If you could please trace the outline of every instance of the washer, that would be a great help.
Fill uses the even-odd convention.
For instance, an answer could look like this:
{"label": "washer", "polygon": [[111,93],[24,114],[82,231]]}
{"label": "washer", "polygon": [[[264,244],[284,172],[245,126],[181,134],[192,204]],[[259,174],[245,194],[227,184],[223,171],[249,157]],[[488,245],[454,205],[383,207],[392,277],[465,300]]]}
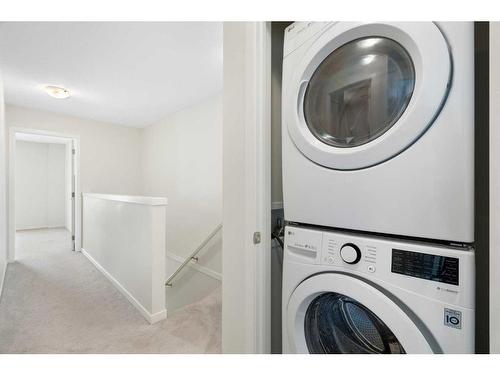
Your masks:
{"label": "washer", "polygon": [[334,231],[323,231],[287,226],[285,234],[285,242],[283,292],[283,353],[474,353],[474,252],[436,245],[430,246],[415,242],[392,240],[371,236],[350,234]]}
{"label": "washer", "polygon": [[283,71],[282,113],[283,187],[285,219],[292,222],[461,243],[474,243],[474,36],[473,23],[434,23],[430,22],[374,23],[350,22],[326,23],[300,22],[290,25],[285,32]]}

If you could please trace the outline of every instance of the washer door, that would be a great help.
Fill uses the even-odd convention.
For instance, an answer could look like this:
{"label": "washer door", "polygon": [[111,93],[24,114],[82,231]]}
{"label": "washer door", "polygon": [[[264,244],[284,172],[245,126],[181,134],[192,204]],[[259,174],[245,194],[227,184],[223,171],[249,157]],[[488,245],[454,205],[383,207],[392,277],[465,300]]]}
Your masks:
{"label": "washer door", "polygon": [[450,51],[443,35],[436,25],[430,22],[404,23],[361,23],[339,22],[328,28],[314,40],[295,67],[288,85],[285,101],[286,121],[289,133],[295,144],[304,155],[314,162],[329,168],[343,170],[361,169],[381,163],[397,155],[410,146],[427,130],[439,113],[446,98],[451,80],[452,67]]}
{"label": "washer door", "polygon": [[354,277],[335,273],[327,273],[309,278],[297,287],[290,298],[287,309],[289,348],[298,353],[331,354],[366,353],[395,354],[433,353],[432,348],[416,325],[394,301],[374,287]]}

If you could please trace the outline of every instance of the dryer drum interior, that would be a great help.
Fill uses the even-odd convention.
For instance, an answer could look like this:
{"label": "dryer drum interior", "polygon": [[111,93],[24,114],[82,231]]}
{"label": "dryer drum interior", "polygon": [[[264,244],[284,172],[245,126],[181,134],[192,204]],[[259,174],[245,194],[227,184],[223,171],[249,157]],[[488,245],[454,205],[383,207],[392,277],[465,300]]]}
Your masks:
{"label": "dryer drum interior", "polygon": [[320,295],[313,300],[307,309],[304,322],[305,337],[309,352],[317,354],[340,354],[344,353],[375,354],[405,354],[404,348],[389,328],[372,312],[354,299],[338,293],[329,292]]}

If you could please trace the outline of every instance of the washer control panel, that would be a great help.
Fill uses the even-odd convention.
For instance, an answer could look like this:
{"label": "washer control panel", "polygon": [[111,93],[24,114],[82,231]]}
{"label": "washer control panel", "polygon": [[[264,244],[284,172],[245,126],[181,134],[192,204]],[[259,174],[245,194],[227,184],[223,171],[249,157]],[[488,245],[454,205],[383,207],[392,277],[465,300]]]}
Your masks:
{"label": "washer control panel", "polygon": [[393,285],[406,290],[454,305],[475,306],[475,272],[474,251],[460,249],[434,244],[427,244],[377,236],[330,230],[322,230],[292,226],[286,226],[285,234],[284,268],[301,269],[302,265],[308,264],[307,268],[308,272],[339,272],[356,274],[364,278]]}
{"label": "washer control panel", "polygon": [[352,238],[332,232],[323,232],[323,242],[322,249],[321,264],[336,266],[355,270],[372,274],[376,272],[377,254],[377,248],[376,244],[368,244],[365,240]]}
{"label": "washer control panel", "polygon": [[348,264],[355,264],[359,262],[361,258],[361,252],[359,248],[354,244],[353,243],[349,243],[343,245],[340,250],[340,256],[343,261]]}

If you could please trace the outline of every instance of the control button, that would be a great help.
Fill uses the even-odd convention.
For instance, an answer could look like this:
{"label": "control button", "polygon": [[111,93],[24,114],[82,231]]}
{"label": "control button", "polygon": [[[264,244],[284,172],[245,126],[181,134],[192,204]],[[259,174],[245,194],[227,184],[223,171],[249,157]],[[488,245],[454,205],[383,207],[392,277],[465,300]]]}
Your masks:
{"label": "control button", "polygon": [[327,261],[329,264],[333,264],[334,263],[334,259],[333,256],[329,256],[327,259]]}
{"label": "control button", "polygon": [[343,246],[340,251],[340,255],[343,261],[349,264],[354,264],[358,263],[361,258],[361,252],[357,246],[351,243],[350,243],[343,245]]}
{"label": "control button", "polygon": [[367,268],[368,272],[371,272],[372,273],[376,271],[376,267],[373,265],[369,265]]}

